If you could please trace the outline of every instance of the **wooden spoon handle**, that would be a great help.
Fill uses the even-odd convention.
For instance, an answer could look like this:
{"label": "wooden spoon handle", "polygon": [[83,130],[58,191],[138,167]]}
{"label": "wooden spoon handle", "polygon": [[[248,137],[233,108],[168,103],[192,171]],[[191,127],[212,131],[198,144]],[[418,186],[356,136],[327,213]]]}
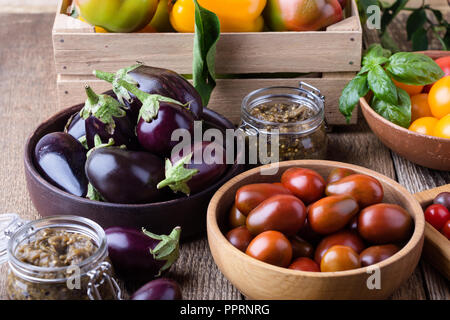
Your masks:
{"label": "wooden spoon handle", "polygon": [[[449,280],[450,280],[450,241],[436,229],[428,223],[425,224],[425,238],[423,250],[423,257]],[[421,205],[424,210],[425,210],[427,206],[431,204],[434,198],[441,192],[450,192],[450,184],[448,184],[443,186],[417,193],[414,195]]]}

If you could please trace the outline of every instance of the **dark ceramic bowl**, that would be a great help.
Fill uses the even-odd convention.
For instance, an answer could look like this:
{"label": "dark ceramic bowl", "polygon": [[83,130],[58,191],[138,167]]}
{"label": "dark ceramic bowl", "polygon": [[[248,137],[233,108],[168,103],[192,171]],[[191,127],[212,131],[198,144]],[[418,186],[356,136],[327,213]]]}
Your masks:
{"label": "dark ceramic bowl", "polygon": [[[154,233],[167,234],[176,226],[182,226],[182,240],[201,235],[206,229],[206,214],[208,203],[218,188],[231,178],[243,171],[243,166],[238,164],[229,165],[227,171],[220,180],[201,192],[191,196],[168,201],[148,204],[120,204],[99,202],[72,195],[54,186],[45,180],[36,169],[33,158],[34,150],[39,139],[50,132],[61,131],[71,115],[81,109],[83,105],[78,105],[61,111],[40,125],[31,135],[26,142],[24,160],[27,186],[32,202],[41,216],[66,215],[77,215],[92,219],[105,228],[117,226],[140,228],[144,227]],[[204,122],[220,129],[230,129],[234,128],[233,124],[217,113],[208,109],[204,109]]]}

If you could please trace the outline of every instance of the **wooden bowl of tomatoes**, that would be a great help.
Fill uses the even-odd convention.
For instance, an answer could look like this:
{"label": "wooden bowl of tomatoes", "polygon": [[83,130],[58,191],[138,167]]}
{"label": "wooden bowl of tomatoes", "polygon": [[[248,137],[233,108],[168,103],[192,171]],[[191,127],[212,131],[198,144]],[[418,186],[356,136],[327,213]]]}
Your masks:
{"label": "wooden bowl of tomatoes", "polygon": [[254,168],[231,179],[216,192],[208,206],[207,221],[208,241],[213,258],[221,271],[247,298],[255,299],[386,299],[411,275],[418,263],[423,247],[425,222],[422,209],[416,198],[395,181],[374,171],[354,165],[331,161],[315,160],[294,160]]}
{"label": "wooden bowl of tomatoes", "polygon": [[427,51],[419,53],[425,54],[436,60],[445,73],[445,77],[433,84],[424,87],[403,85],[395,83],[410,94],[412,107],[412,120],[409,128],[404,128],[385,119],[373,110],[365,97],[359,99],[363,115],[374,133],[388,148],[412,162],[431,169],[446,171],[450,170],[450,137],[450,57],[449,51]]}

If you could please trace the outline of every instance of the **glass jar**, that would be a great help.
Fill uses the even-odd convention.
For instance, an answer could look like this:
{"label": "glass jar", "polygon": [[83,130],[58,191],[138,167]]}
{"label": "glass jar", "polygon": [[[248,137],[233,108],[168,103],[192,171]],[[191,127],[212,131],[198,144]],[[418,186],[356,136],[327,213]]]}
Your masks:
{"label": "glass jar", "polygon": [[[6,282],[8,298],[12,300],[82,300],[121,299],[121,291],[113,276],[111,264],[109,263],[105,232],[98,224],[86,218],[75,216],[53,216],[29,222],[22,221],[16,214],[2,214],[0,218],[0,263],[8,262],[9,268]],[[49,244],[46,248],[47,239],[40,239],[39,244],[45,244],[37,250],[32,246],[42,234],[72,236],[61,250],[68,250],[68,245],[78,245],[72,241],[77,235],[81,239],[88,239],[92,251],[85,259],[67,266],[50,267],[46,266],[39,266],[25,262],[17,256],[24,252],[32,258],[38,257],[42,258],[41,253],[49,252],[53,249]],[[80,254],[81,242],[74,252]],[[56,241],[63,238],[52,238]],[[60,243],[56,242],[56,246]]]}
{"label": "glass jar", "polygon": [[[252,151],[252,146],[259,150],[267,140],[266,152],[268,157],[272,157],[270,162],[274,162],[273,156],[277,152],[278,161],[301,159],[325,159],[328,142],[324,117],[324,99],[319,90],[301,81],[299,87],[269,87],[256,90],[247,95],[242,102],[241,111],[241,128],[248,138],[253,137],[259,137],[255,139],[248,139],[248,150]],[[259,163],[267,163],[267,161],[259,161]]]}

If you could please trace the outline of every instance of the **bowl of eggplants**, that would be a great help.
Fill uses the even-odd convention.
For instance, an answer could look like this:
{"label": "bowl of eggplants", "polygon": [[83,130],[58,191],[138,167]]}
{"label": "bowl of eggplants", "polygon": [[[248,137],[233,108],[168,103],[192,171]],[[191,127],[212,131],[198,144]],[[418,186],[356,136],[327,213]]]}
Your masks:
{"label": "bowl of eggplants", "polygon": [[[120,70],[115,74],[96,71],[97,77],[112,83],[113,90],[99,95],[86,85],[86,102],[63,110],[38,126],[26,142],[24,159],[27,187],[32,201],[40,215],[45,216],[77,214],[94,220],[104,228],[115,226],[134,228],[147,228],[158,234],[168,234],[176,225],[182,228],[182,240],[197,236],[205,232],[206,210],[210,199],[220,186],[244,169],[239,163],[227,164],[223,161],[204,161],[199,164],[190,161],[192,154],[170,154],[175,144],[169,140],[175,129],[185,129],[193,135],[194,121],[202,121],[203,130],[210,128],[221,130],[234,129],[234,125],[223,116],[202,106],[202,99],[189,82],[173,71],[140,65]],[[192,141],[190,150],[200,152],[214,142]],[[225,152],[214,153],[210,155],[224,161]]]}

